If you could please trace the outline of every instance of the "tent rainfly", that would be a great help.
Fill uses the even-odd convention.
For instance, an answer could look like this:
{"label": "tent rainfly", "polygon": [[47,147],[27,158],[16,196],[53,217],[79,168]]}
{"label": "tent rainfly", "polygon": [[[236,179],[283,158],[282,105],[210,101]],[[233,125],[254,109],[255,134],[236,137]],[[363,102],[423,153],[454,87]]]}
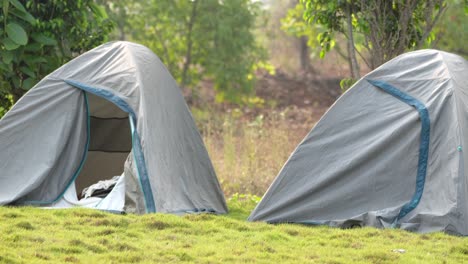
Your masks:
{"label": "tent rainfly", "polygon": [[249,221],[264,221],[272,223],[287,222],[345,227],[362,226],[373,226],[381,228],[393,227],[423,233],[439,231],[468,236],[468,164],[468,119],[468,61],[456,55],[434,50],[421,50],[402,55],[386,63],[364,77],[337,100],[294,151],[256,208],[249,217]]}
{"label": "tent rainfly", "polygon": [[[76,58],[47,76],[23,96],[0,121],[0,205],[37,205],[49,207],[61,207],[84,206],[112,211],[142,213],[160,212],[171,213],[205,212],[226,213],[227,209],[224,197],[202,140],[197,130],[190,112],[176,83],[157,56],[144,46],[128,42],[112,42],[100,46]],[[118,176],[113,184],[114,188],[106,195],[78,200],[77,191],[100,180],[108,179]]]}

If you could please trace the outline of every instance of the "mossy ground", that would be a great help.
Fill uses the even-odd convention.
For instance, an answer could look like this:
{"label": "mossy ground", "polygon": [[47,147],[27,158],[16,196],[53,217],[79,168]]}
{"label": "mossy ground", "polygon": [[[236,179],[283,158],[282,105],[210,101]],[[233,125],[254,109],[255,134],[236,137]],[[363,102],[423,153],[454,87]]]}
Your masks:
{"label": "mossy ground", "polygon": [[[381,230],[373,228],[352,229],[344,230],[335,228],[286,224],[276,225],[246,222],[246,218],[255,205],[253,199],[236,199],[229,201],[231,212],[224,216],[204,214],[180,216],[161,214],[139,215],[118,215],[87,209],[50,210],[27,207],[0,207],[0,263],[62,263],[66,262],[81,263],[159,263],[178,262],[201,263],[392,263],[468,263],[468,239],[439,233],[421,235],[400,230]],[[403,254],[396,249],[405,249]]]}

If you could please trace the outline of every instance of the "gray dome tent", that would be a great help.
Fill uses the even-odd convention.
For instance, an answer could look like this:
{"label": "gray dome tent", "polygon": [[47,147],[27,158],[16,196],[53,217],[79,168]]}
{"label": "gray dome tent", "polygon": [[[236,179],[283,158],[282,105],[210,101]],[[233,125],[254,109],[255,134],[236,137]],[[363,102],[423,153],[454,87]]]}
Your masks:
{"label": "gray dome tent", "polygon": [[364,77],[339,98],[294,151],[256,208],[249,217],[249,221],[288,222],[346,227],[355,226],[395,227],[418,232],[444,231],[468,236],[468,165],[468,121],[468,62],[459,56],[434,50],[422,50],[402,55],[388,62]]}
{"label": "gray dome tent", "polygon": [[[224,198],[207,152],[178,86],[157,56],[144,46],[127,42],[112,42],[100,46],[78,57],[55,71],[42,80],[17,102],[14,106],[0,121],[0,205],[36,205],[56,207],[65,207],[79,205],[102,209],[142,213],[149,212],[181,213],[190,212],[205,212],[226,213],[227,209]],[[88,202],[77,201],[75,186],[79,190],[99,180],[111,178],[116,175],[121,175],[114,188],[106,197]]]}

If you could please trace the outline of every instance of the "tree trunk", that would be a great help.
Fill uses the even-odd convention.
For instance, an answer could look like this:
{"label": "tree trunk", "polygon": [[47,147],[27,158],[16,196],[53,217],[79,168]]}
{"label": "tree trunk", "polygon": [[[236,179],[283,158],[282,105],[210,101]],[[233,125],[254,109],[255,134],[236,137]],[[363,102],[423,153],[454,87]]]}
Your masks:
{"label": "tree trunk", "polygon": [[301,70],[305,73],[309,72],[311,69],[309,54],[309,48],[307,44],[308,40],[306,36],[302,36],[299,40],[299,50],[300,62]]}
{"label": "tree trunk", "polygon": [[119,34],[119,40],[125,41],[126,40],[126,36],[124,26],[119,24],[118,26]]}
{"label": "tree trunk", "polygon": [[188,83],[188,71],[191,63],[192,49],[193,44],[192,40],[192,36],[193,26],[195,22],[197,9],[197,5],[199,1],[195,0],[193,1],[192,12],[188,22],[187,44],[187,49],[185,57],[185,61],[183,66],[182,77],[182,84],[181,82],[182,87],[185,87]]}
{"label": "tree trunk", "polygon": [[360,73],[359,66],[357,61],[355,48],[354,41],[352,24],[351,11],[351,7],[349,3],[346,8],[346,12],[347,26],[347,30],[348,40],[347,44],[349,57],[349,61],[352,78],[356,80],[360,78]]}

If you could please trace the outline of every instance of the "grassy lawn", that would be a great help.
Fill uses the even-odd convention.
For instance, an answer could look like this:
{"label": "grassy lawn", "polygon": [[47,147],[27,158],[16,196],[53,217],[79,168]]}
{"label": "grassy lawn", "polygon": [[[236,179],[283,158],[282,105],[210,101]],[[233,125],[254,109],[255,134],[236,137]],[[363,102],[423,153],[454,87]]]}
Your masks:
{"label": "grassy lawn", "polygon": [[[141,215],[116,215],[88,209],[47,210],[24,207],[0,207],[0,263],[123,263],[128,262],[156,263],[178,262],[209,263],[244,262],[267,263],[440,263],[468,263],[468,239],[439,233],[421,235],[399,230],[382,230],[370,228],[343,230],[335,228],[304,226],[287,224],[279,225],[245,222],[246,218],[255,205],[254,199],[242,199],[236,198],[229,201],[230,213],[224,216],[209,215],[207,214],[179,216],[161,214]],[[405,252],[397,252],[401,248]]]}

